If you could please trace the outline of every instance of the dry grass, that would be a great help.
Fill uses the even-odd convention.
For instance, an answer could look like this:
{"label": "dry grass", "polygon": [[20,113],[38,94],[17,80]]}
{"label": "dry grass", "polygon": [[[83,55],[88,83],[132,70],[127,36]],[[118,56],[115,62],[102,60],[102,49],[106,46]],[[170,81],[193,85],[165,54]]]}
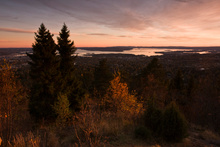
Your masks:
{"label": "dry grass", "polygon": [[97,146],[101,146],[101,139],[102,137],[100,133],[100,129],[98,125],[96,124],[99,124],[99,117],[96,111],[93,111],[93,104],[92,106],[89,102],[86,106],[87,107],[82,107],[81,111],[78,114],[77,112],[73,118],[73,123],[76,139],[77,137],[78,143],[75,143],[75,145],[83,146],[85,145],[93,147]]}
{"label": "dry grass", "polygon": [[8,142],[8,146],[11,147],[38,147],[45,146],[58,147],[60,146],[59,142],[59,138],[57,136],[54,131],[48,130],[50,131],[46,131],[39,133],[39,131],[35,134],[31,132],[28,132],[27,135],[24,135],[21,133],[14,136],[12,141],[10,142]]}
{"label": "dry grass", "polygon": [[79,113],[76,113],[74,118],[73,123],[75,130],[75,137],[77,138],[77,142],[76,143],[80,146],[82,146],[86,144],[89,146],[105,146],[103,145],[107,143],[105,142],[110,142],[113,140],[119,140],[121,135],[122,136],[128,132],[133,132],[134,128],[134,122],[133,117],[129,117],[123,113],[116,113],[109,111],[102,111],[98,110],[100,109],[99,105],[90,99],[87,99],[86,103]]}
{"label": "dry grass", "polygon": [[27,146],[34,147],[40,147],[40,145],[41,141],[39,136],[32,135],[34,134],[31,132],[30,131],[27,135],[27,137],[25,137],[21,134],[15,135],[14,139],[13,139],[12,143],[9,143],[9,146],[12,147],[23,147]]}

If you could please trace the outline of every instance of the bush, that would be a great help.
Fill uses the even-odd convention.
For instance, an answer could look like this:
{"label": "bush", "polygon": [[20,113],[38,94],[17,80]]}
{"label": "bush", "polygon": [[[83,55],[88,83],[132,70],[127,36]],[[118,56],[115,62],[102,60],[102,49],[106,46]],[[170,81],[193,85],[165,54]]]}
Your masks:
{"label": "bush", "polygon": [[71,111],[69,109],[70,104],[69,103],[68,97],[65,95],[60,94],[58,97],[58,98],[53,107],[54,110],[57,115],[57,117],[56,121],[57,125],[61,127],[66,126],[64,125],[68,122],[68,118],[69,120],[71,116]]}
{"label": "bush", "polygon": [[163,123],[163,136],[166,141],[181,141],[185,136],[186,138],[187,128],[187,123],[185,117],[180,113],[179,109],[175,103],[176,102],[171,102],[171,104],[165,109]]}
{"label": "bush", "polygon": [[138,126],[135,130],[135,137],[140,139],[144,139],[143,140],[151,138],[151,133],[149,129],[144,126]]}
{"label": "bush", "polygon": [[163,120],[162,122],[163,115],[162,110],[156,108],[156,107],[152,105],[151,104],[145,112],[144,118],[145,120],[145,126],[146,126],[156,135],[160,135],[162,131],[162,126],[163,122],[162,124]]}

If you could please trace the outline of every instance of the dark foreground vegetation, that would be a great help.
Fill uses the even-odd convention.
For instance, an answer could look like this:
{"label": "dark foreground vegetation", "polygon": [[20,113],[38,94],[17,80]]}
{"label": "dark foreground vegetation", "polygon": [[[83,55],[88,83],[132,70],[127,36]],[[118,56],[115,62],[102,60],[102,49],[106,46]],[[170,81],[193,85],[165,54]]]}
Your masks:
{"label": "dark foreground vegetation", "polygon": [[[177,55],[179,54],[167,54],[156,58],[152,57],[121,55],[111,55],[88,57],[81,57],[71,56],[76,50],[73,43],[69,38],[69,32],[65,24],[59,35],[57,45],[54,41],[49,31],[42,24],[36,34],[33,46],[33,54],[27,54],[29,58],[10,63],[5,60],[1,60],[0,81],[0,143],[4,146],[116,146],[219,146],[220,120],[220,56],[218,53],[201,55],[197,54]],[[28,65],[23,64],[28,62]]]}

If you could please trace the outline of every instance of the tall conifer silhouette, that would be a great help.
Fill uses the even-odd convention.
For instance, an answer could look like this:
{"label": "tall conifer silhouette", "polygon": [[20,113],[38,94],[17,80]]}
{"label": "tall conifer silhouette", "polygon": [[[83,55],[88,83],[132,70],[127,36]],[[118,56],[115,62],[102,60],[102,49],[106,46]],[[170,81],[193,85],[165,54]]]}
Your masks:
{"label": "tall conifer silhouette", "polygon": [[80,101],[84,94],[83,90],[82,90],[80,81],[77,78],[75,72],[75,67],[74,63],[77,56],[75,55],[74,54],[76,50],[75,45],[74,47],[74,42],[69,39],[70,33],[70,32],[65,24],[64,23],[63,28],[62,28],[58,38],[57,37],[58,43],[58,49],[60,56],[60,69],[62,77],[62,79],[60,85],[62,93],[67,95],[70,103],[70,108],[74,110],[78,108],[79,104]]}
{"label": "tall conifer silhouette", "polygon": [[37,33],[35,33],[35,43],[32,45],[33,49],[33,54],[27,54],[29,58],[30,56],[31,61],[29,62],[30,68],[30,76],[32,80],[31,90],[30,95],[30,101],[29,106],[31,115],[38,119],[50,119],[54,117],[54,113],[52,107],[57,97],[57,90],[58,86],[57,81],[59,78],[59,61],[57,56],[56,55],[56,45],[53,39],[53,35],[49,32],[44,25],[45,24],[41,24],[39,29]]}

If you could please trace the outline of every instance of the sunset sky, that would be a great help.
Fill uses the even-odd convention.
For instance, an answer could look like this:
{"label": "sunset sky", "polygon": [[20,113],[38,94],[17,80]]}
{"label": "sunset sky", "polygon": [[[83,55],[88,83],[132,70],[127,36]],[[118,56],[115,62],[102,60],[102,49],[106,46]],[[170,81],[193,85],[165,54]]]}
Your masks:
{"label": "sunset sky", "polygon": [[34,34],[38,29],[41,23],[44,23],[45,25],[54,35],[55,40],[64,23],[68,26],[71,34],[71,38],[77,47],[86,47],[121,46],[220,46],[220,0],[0,0],[0,47],[31,47],[34,40]]}

